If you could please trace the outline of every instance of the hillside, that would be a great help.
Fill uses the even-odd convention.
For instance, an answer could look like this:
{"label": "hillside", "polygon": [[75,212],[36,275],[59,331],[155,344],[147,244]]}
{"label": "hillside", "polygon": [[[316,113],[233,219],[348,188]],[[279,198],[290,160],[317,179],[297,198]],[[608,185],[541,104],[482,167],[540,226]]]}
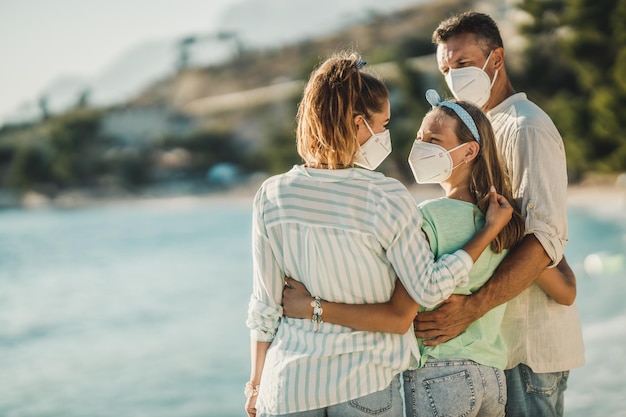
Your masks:
{"label": "hillside", "polygon": [[267,175],[284,171],[300,161],[294,146],[295,113],[304,82],[315,65],[334,51],[350,48],[360,52],[370,67],[383,76],[394,93],[394,115],[390,128],[394,133],[394,155],[380,167],[382,172],[403,180],[411,179],[406,160],[419,120],[426,110],[423,94],[426,88],[444,84],[436,69],[431,40],[432,31],[441,20],[460,11],[473,9],[488,12],[501,21],[509,10],[501,7],[493,14],[493,6],[510,0],[471,1],[467,0],[442,0],[414,6],[389,14],[372,13],[363,21],[331,34],[272,49],[244,49],[230,61],[217,65],[184,69],[155,83],[131,100],[106,108],[77,107],[64,114],[54,115],[38,123],[0,129],[0,181],[8,190],[33,191],[48,198],[57,199],[74,190],[95,195],[112,196],[163,193],[203,192],[222,185],[213,178],[215,170],[226,173],[240,183]]}
{"label": "hillside", "polygon": [[191,110],[197,116],[212,114],[213,106],[205,112],[195,104],[201,100],[293,81],[303,80],[319,60],[336,50],[347,48],[353,48],[362,53],[370,65],[401,57],[411,57],[433,53],[434,49],[430,42],[431,33],[438,22],[456,11],[469,9],[475,2],[468,0],[442,0],[423,5],[413,6],[389,15],[373,14],[365,21],[328,36],[309,40],[273,50],[256,50],[244,51],[232,60],[221,65],[203,68],[194,68],[181,71],[174,77],[162,80],[141,93],[131,104],[141,106],[167,105],[183,111]]}

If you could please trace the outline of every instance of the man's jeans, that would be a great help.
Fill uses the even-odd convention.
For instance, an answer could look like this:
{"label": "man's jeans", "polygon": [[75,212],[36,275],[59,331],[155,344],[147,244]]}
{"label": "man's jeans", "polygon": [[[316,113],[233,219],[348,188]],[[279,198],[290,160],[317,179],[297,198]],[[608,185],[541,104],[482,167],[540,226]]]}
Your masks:
{"label": "man's jeans", "polygon": [[549,373],[534,373],[528,366],[521,364],[515,368],[505,371],[508,391],[508,400],[506,408],[506,417],[562,417],[564,412],[564,393],[567,387],[569,371]]}
{"label": "man's jeans", "polygon": [[447,359],[445,360],[429,360],[422,368],[404,372],[404,386],[406,410],[407,417],[418,417],[438,416],[455,417],[459,416],[470,417],[478,416],[491,417],[500,417],[505,415],[506,391],[506,384],[504,372],[499,369],[478,364],[474,361],[461,359]]}

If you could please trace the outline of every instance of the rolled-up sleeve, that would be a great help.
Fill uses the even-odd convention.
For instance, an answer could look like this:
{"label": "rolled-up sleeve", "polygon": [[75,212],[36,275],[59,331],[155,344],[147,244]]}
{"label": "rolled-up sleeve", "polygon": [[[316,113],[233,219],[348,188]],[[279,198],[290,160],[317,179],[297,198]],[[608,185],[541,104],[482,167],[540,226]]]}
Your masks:
{"label": "rolled-up sleeve", "polygon": [[263,193],[262,188],[256,195],[253,206],[252,237],[253,271],[253,289],[248,308],[248,313],[246,324],[251,332],[251,340],[270,342],[274,337],[283,313],[281,303],[282,298],[283,274],[274,255],[263,218]]}
{"label": "rolled-up sleeve", "polygon": [[510,153],[512,157],[510,169],[513,190],[525,221],[526,234],[532,234],[537,238],[552,261],[551,267],[559,263],[563,255],[567,238],[567,176],[565,154],[562,139],[558,134],[542,128],[522,127],[509,143],[512,148]]}

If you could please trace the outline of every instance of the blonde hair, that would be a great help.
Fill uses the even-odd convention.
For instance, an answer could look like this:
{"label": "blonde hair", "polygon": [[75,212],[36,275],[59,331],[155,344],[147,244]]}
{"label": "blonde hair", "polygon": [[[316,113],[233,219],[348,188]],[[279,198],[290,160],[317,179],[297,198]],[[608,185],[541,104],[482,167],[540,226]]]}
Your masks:
{"label": "blonde hair", "polygon": [[[514,211],[511,221],[502,230],[491,244],[491,248],[495,253],[499,253],[503,250],[511,248],[523,238],[525,230],[525,222],[514,200],[509,176],[502,161],[496,145],[495,135],[491,124],[482,110],[472,104],[463,101],[449,100],[455,102],[466,110],[475,122],[480,138],[480,151],[473,161],[469,182],[469,190],[474,202],[482,213],[486,213],[489,202],[488,198],[491,185],[513,205]],[[436,106],[429,112],[440,112],[455,119],[456,121],[455,133],[461,143],[476,141],[470,130],[454,111],[444,106]]]}
{"label": "blonde hair", "polygon": [[361,115],[369,122],[373,114],[382,112],[390,94],[383,82],[374,75],[363,72],[361,68],[364,64],[359,55],[353,52],[345,51],[334,55],[324,61],[318,68],[313,71],[304,91],[303,97],[298,107],[297,120],[297,151],[307,165],[322,166],[332,169],[352,166],[359,147],[354,116]]}

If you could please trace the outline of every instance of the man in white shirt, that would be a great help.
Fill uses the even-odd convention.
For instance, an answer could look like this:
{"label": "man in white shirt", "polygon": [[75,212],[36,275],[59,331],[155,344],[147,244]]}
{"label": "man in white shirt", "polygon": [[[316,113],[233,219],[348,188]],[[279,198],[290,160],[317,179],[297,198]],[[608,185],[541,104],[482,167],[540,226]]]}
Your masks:
{"label": "man in white shirt", "polygon": [[481,106],[493,124],[500,152],[510,175],[517,204],[526,220],[526,235],[522,242],[506,257],[495,274],[481,290],[470,296],[453,296],[436,311],[419,314],[415,323],[417,337],[429,339],[425,344],[439,344],[460,334],[474,321],[496,306],[508,302],[502,330],[509,352],[509,362],[506,370],[508,398],[506,416],[563,416],[563,398],[570,369],[584,365],[584,350],[579,319],[576,307],[557,304],[533,282],[544,268],[556,266],[562,260],[567,236],[567,178],[565,154],[561,136],[547,114],[528,99],[524,93],[517,93],[508,79],[505,67],[505,53],[498,27],[491,17],[481,13],[467,12],[443,21],[433,33],[433,41],[437,46],[437,63],[456,99],[469,101]]}

